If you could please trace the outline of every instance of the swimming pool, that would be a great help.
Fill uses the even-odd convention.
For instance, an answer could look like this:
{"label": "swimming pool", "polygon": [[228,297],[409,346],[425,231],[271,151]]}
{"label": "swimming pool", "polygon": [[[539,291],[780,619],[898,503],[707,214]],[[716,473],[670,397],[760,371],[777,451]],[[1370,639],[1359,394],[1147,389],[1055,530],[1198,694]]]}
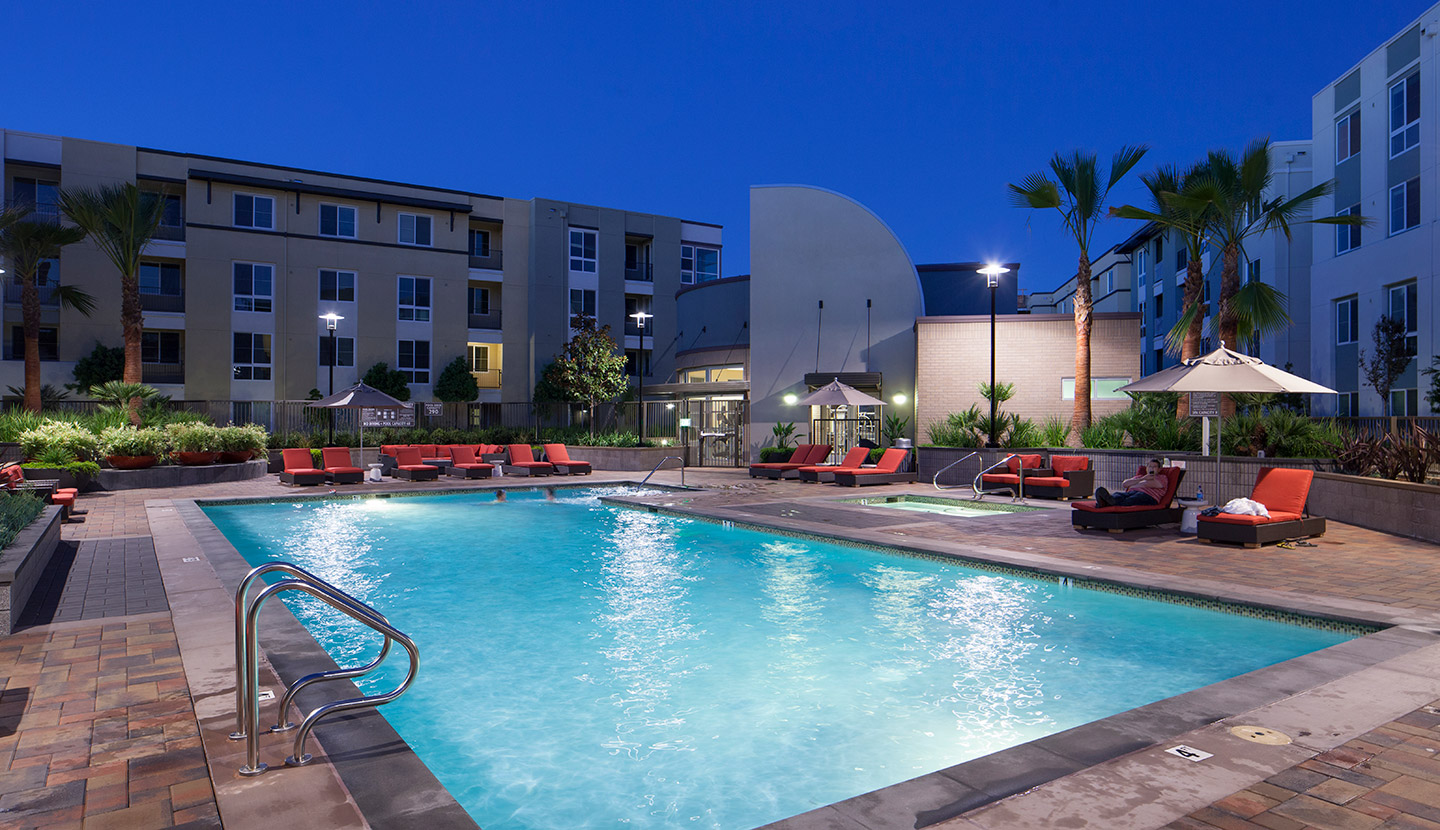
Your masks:
{"label": "swimming pool", "polygon": [[960,517],[977,517],[1041,511],[1049,508],[1014,504],[911,495],[902,495],[874,498],[851,499],[846,502],[868,506]]}
{"label": "swimming pool", "polygon": [[[750,828],[1349,639],[1347,634],[959,567],[955,564],[602,506],[595,491],[513,492],[503,505],[491,493],[204,506],[211,520],[252,564],[283,558],[303,565],[374,605],[419,643],[424,662],[414,689],[381,711],[462,805],[484,828]],[[374,652],[375,637],[303,598],[289,605],[339,663],[349,665]],[[367,684],[376,689],[397,682],[404,660]]]}

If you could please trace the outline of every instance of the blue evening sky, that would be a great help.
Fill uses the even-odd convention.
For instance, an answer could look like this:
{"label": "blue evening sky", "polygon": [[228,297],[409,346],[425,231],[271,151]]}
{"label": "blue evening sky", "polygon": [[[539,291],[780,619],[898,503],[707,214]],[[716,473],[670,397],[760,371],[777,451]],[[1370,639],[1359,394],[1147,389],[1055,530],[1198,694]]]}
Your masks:
{"label": "blue evening sky", "polygon": [[[866,204],[893,228],[917,263],[992,258],[1022,261],[1022,289],[1046,290],[1073,274],[1076,252],[1053,216],[1011,208],[1004,185],[1042,167],[1053,152],[1082,146],[1107,157],[1125,142],[1152,146],[1140,170],[1162,162],[1186,163],[1213,146],[1241,147],[1251,137],[1310,138],[1310,97],[1429,6],[1419,0],[1353,4],[1323,0],[1210,0],[1206,2],[1038,2],[899,4],[834,0],[821,3],[332,3],[154,4],[9,3],[3,16],[14,35],[5,39],[0,126],[522,197],[535,195],[724,224],[724,274],[748,272],[748,185],[799,182],[838,190]],[[1128,235],[1135,224],[1111,219],[1099,231],[1095,252]],[[1139,201],[1144,191],[1133,177],[1123,196]]]}

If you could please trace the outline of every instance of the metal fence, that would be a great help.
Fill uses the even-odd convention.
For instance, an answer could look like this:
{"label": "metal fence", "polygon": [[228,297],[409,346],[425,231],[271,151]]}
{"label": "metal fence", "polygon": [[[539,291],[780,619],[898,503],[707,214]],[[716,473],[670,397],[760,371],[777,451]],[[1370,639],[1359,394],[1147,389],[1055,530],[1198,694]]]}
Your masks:
{"label": "metal fence", "polygon": [[1389,417],[1340,417],[1332,419],[1346,431],[1365,435],[1371,438],[1376,438],[1386,434],[1395,434],[1411,431],[1415,424],[1431,432],[1440,432],[1440,416],[1393,416]]}

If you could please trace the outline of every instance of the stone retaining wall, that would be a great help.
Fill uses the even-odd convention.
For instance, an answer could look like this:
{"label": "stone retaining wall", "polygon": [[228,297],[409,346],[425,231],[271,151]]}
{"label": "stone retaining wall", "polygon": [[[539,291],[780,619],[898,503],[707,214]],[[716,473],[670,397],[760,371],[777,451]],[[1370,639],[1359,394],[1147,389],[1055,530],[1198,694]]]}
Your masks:
{"label": "stone retaining wall", "polygon": [[0,553],[0,636],[7,636],[11,633],[60,540],[61,507],[47,505],[33,522],[19,533],[9,546]]}
{"label": "stone retaining wall", "polygon": [[101,469],[98,480],[99,486],[106,491],[187,486],[254,479],[266,476],[267,466],[265,461],[254,460],[236,464],[220,464],[193,466],[165,465],[141,470]]}
{"label": "stone retaining wall", "polygon": [[1309,496],[1309,511],[1339,522],[1440,544],[1440,487],[1374,478],[1323,472],[1317,474]]}

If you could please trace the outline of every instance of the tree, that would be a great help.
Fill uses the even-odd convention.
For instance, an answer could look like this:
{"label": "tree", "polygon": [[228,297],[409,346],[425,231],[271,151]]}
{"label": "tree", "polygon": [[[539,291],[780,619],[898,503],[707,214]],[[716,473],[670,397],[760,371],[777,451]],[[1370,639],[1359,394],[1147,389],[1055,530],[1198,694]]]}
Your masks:
{"label": "tree", "polygon": [[1431,367],[1420,371],[1430,378],[1430,385],[1425,397],[1433,412],[1440,412],[1440,355],[1435,355],[1432,359]]}
{"label": "tree", "polygon": [[1363,347],[1359,351],[1359,362],[1367,383],[1380,395],[1386,415],[1394,415],[1389,395],[1395,382],[1406,369],[1415,355],[1410,349],[1405,323],[1399,319],[1381,315],[1372,332],[1372,338],[1375,349],[1374,355],[1367,361]]}
{"label": "tree", "polygon": [[[78,228],[63,226],[57,221],[25,218],[11,223],[0,234],[0,251],[7,259],[21,288],[22,319],[24,346],[24,408],[37,413],[42,410],[39,345],[41,306],[39,280],[48,270],[47,261],[58,257],[62,248],[85,239],[85,232]],[[62,306],[76,310],[88,317],[96,306],[93,297],[77,287],[56,285],[50,290]]]}
{"label": "tree", "polygon": [[434,390],[435,398],[445,402],[471,402],[477,398],[479,389],[466,357],[457,357],[444,367],[438,376]]}
{"label": "tree", "polygon": [[560,366],[553,361],[545,366],[535,386],[532,397],[533,403],[574,403],[579,401],[563,384]]}
{"label": "tree", "polygon": [[625,371],[626,359],[611,336],[609,325],[597,328],[594,318],[578,314],[572,320],[571,327],[575,333],[554,362],[556,383],[564,393],[587,405],[588,419],[592,435],[594,430],[594,410],[598,403],[616,398],[626,390],[628,381]]}
{"label": "tree", "polygon": [[1123,147],[1112,159],[1108,179],[1101,176],[1096,154],[1075,150],[1069,157],[1056,153],[1049,165],[1053,180],[1043,172],[1031,174],[1019,184],[1008,184],[1014,204],[1018,207],[1036,209],[1054,209],[1060,212],[1065,228],[1079,247],[1076,287],[1073,299],[1076,337],[1074,409],[1070,426],[1070,442],[1078,447],[1081,431],[1090,426],[1092,418],[1090,340],[1092,328],[1091,266],[1088,251],[1096,225],[1103,216],[1105,200],[1113,186],[1141,160],[1148,148],[1140,145]]}
{"label": "tree", "polygon": [[[164,216],[165,203],[159,194],[142,191],[133,182],[83,189],[62,189],[59,194],[60,207],[66,216],[83,230],[111,261],[121,274],[121,319],[124,355],[124,369],[122,379],[128,383],[141,383],[143,379],[141,347],[143,328],[143,316],[138,281],[141,257],[144,249],[156,233]],[[140,400],[131,400],[131,421],[138,426]]]}
{"label": "tree", "polygon": [[124,359],[124,347],[107,347],[97,341],[89,354],[79,359],[72,372],[75,382],[65,386],[76,393],[87,393],[91,387],[123,379]]}
{"label": "tree", "polygon": [[386,362],[378,362],[368,369],[362,378],[362,382],[403,402],[410,400],[411,392],[408,385],[408,376],[400,370],[391,370]]}

